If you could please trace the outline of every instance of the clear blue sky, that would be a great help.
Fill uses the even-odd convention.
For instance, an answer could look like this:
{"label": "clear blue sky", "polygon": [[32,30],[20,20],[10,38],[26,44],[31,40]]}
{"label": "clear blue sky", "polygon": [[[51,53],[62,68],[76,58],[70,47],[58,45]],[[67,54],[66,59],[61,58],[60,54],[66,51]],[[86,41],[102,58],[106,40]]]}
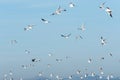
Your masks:
{"label": "clear blue sky", "polygon": [[[106,74],[114,74],[119,77],[120,71],[120,61],[119,63],[120,57],[120,36],[119,38],[120,30],[120,4],[119,6],[120,1],[119,0],[113,1],[115,0],[91,0],[93,1],[87,0],[0,0],[0,28],[1,26],[0,33],[0,72],[1,70],[0,77],[4,76],[2,75],[10,71],[8,70],[12,70],[16,75],[16,76],[20,76],[24,77],[29,75],[36,76],[39,71],[47,72],[50,73],[50,72],[58,74],[63,74],[63,73],[67,75],[71,74],[75,74],[75,70],[79,69],[83,72],[86,66],[87,66],[89,71],[94,71],[98,73],[98,68],[99,66],[103,66]],[[30,70],[26,71],[21,68],[22,63],[23,64],[27,64],[31,63],[31,58],[40,58],[41,62],[35,64],[35,68],[30,68]],[[105,6],[110,8],[113,12],[113,18],[112,18],[103,10],[99,9],[99,5],[104,2],[106,2]],[[68,10],[66,12],[62,12],[60,15],[56,15],[52,16],[50,15],[60,6],[61,6],[61,8]],[[105,46],[101,46],[100,41],[100,37],[102,36],[107,40],[107,44]],[[34,26],[32,30],[28,31],[24,31],[24,28],[30,24],[34,24],[37,26]],[[81,24],[85,23],[86,30],[84,32],[77,30],[78,26],[79,28]],[[62,38],[60,35],[63,34],[67,34],[71,32],[71,36],[67,39]],[[46,19],[50,21],[50,23],[46,24],[45,24],[39,19],[43,18]],[[60,58],[64,60],[59,64],[57,64],[55,60],[56,58]],[[84,39],[77,40],[74,38],[78,35],[82,35]],[[10,44],[11,40],[16,40],[19,42],[16,44],[12,45]],[[69,5],[70,2],[72,2],[76,5],[74,8],[70,8]],[[93,62],[90,64],[86,63],[89,58],[93,58]],[[29,55],[25,53],[26,49],[32,51]],[[51,63],[52,67],[49,69],[47,69],[46,65]],[[101,62],[99,59],[101,57],[105,57],[105,60]],[[47,53],[52,52],[53,56],[49,57]],[[113,53],[113,57],[109,57],[109,53]],[[67,61],[65,58],[66,56],[70,56],[70,57]]]}

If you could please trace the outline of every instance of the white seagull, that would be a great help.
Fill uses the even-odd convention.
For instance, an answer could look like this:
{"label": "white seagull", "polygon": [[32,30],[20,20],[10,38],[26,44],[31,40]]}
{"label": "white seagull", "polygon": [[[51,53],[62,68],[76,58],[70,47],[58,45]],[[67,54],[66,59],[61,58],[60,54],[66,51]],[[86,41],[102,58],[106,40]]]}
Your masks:
{"label": "white seagull", "polygon": [[48,23],[49,23],[51,22],[45,19],[41,18],[41,21],[47,24]]}
{"label": "white seagull", "polygon": [[61,37],[68,38],[71,36],[71,32],[70,34],[66,35],[61,34]]}
{"label": "white seagull", "polygon": [[76,39],[82,39],[84,38],[80,35],[76,36]]}
{"label": "white seagull", "polygon": [[30,54],[30,51],[29,50],[25,50],[25,53]]}
{"label": "white seagull", "polygon": [[71,75],[67,78],[72,79],[72,75]]}
{"label": "white seagull", "polygon": [[50,77],[53,77],[53,74],[51,72]]}
{"label": "white seagull", "polygon": [[77,29],[80,30],[85,31],[86,29],[85,28],[85,24],[82,24],[80,28]]}
{"label": "white seagull", "polygon": [[104,45],[106,44],[106,40],[101,36],[101,44]]}
{"label": "white seagull", "polygon": [[78,70],[75,72],[79,75],[81,72],[82,71]]}
{"label": "white seagull", "polygon": [[101,9],[105,9],[104,6],[106,2],[102,3],[99,7]]}
{"label": "white seagull", "polygon": [[51,14],[53,15],[57,15],[61,13],[62,11],[66,11],[66,9],[63,9],[59,6],[57,10],[53,13]]}
{"label": "white seagull", "polygon": [[92,72],[91,75],[93,78],[95,76],[95,72]]}
{"label": "white seagull", "polygon": [[105,11],[109,14],[108,15],[111,17],[113,17],[112,14],[112,10],[108,7],[107,6]]}
{"label": "white seagull", "polygon": [[34,26],[36,25],[31,25],[31,24],[24,28],[24,31],[27,31],[32,29],[33,27]]}
{"label": "white seagull", "polygon": [[75,4],[71,2],[69,4],[70,9],[71,8],[75,7]]}
{"label": "white seagull", "polygon": [[90,57],[88,60],[88,63],[91,63],[92,59]]}
{"label": "white seagull", "polygon": [[49,58],[50,57],[54,55],[51,53],[48,54]]}
{"label": "white seagull", "polygon": [[43,74],[43,72],[39,72],[38,75],[40,78]]}

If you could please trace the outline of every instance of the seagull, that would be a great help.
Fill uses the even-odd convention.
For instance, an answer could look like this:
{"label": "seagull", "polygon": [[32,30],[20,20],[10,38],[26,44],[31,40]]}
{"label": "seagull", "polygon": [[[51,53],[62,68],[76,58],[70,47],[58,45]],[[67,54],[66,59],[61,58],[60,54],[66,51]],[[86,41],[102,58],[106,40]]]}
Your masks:
{"label": "seagull", "polygon": [[110,78],[114,78],[114,77],[111,73]]}
{"label": "seagull", "polygon": [[104,73],[105,72],[101,71],[100,74],[103,75]]}
{"label": "seagull", "polygon": [[110,80],[110,76],[108,74],[107,79],[108,80]]}
{"label": "seagull", "polygon": [[69,4],[70,9],[71,8],[75,7],[75,4],[71,2]]}
{"label": "seagull", "polygon": [[53,74],[51,72],[50,77],[53,77]]}
{"label": "seagull", "polygon": [[101,9],[105,9],[104,6],[106,2],[102,3],[99,7]]}
{"label": "seagull", "polygon": [[102,71],[103,69],[104,68],[100,67],[99,70]]}
{"label": "seagull", "polygon": [[90,58],[88,61],[88,63],[91,63],[92,59]]}
{"label": "seagull", "polygon": [[68,38],[71,36],[71,32],[70,34],[66,35],[61,34],[61,37]]}
{"label": "seagull", "polygon": [[67,78],[72,79],[72,75],[71,75]]}
{"label": "seagull", "polygon": [[11,76],[9,80],[14,80]]}
{"label": "seagull", "polygon": [[7,80],[7,76],[9,75],[5,74],[4,73],[4,77],[3,80]]}
{"label": "seagull", "polygon": [[112,53],[109,53],[110,56],[112,56]]}
{"label": "seagull", "polygon": [[36,59],[34,58],[33,57],[32,62],[40,62],[40,59]]}
{"label": "seagull", "polygon": [[28,66],[24,65],[20,66],[24,69],[27,69]]}
{"label": "seagull", "polygon": [[76,39],[82,39],[84,38],[80,35],[76,36]]}
{"label": "seagull", "polygon": [[65,56],[66,59],[72,58],[69,56]]}
{"label": "seagull", "polygon": [[11,40],[11,44],[17,44],[19,42],[16,40]]}
{"label": "seagull", "polygon": [[13,73],[10,69],[9,75],[12,76],[13,74]]}
{"label": "seagull", "polygon": [[31,52],[29,50],[25,50],[25,53],[29,54]]}
{"label": "seagull", "polygon": [[56,59],[57,62],[61,62],[63,60],[61,59]]}
{"label": "seagull", "polygon": [[82,80],[83,78],[83,76],[81,76],[80,79]]}
{"label": "seagull", "polygon": [[106,58],[102,57],[101,56],[101,60],[104,60]]}
{"label": "seagull", "polygon": [[43,74],[43,72],[39,72],[38,75],[40,78]]}
{"label": "seagull", "polygon": [[49,23],[51,22],[45,19],[41,18],[41,21],[47,24],[48,23]]}
{"label": "seagull", "polygon": [[105,11],[109,14],[107,15],[110,15],[110,17],[114,17],[112,15],[112,10],[108,7],[107,6]]}
{"label": "seagull", "polygon": [[79,75],[81,72],[82,71],[78,70],[75,72]]}
{"label": "seagull", "polygon": [[51,64],[47,64],[47,67],[50,68],[51,66]]}
{"label": "seagull", "polygon": [[51,53],[48,54],[49,58],[50,57],[54,55]]}
{"label": "seagull", "polygon": [[60,79],[59,75],[56,75],[56,79],[60,80],[58,79]]}
{"label": "seagull", "polygon": [[85,31],[86,29],[85,28],[85,24],[82,24],[80,28],[77,29],[80,30]]}
{"label": "seagull", "polygon": [[91,75],[93,78],[95,76],[95,72],[92,72]]}
{"label": "seagull", "polygon": [[4,80],[7,80],[8,75],[6,74],[4,74]]}
{"label": "seagull", "polygon": [[104,78],[100,75],[99,78],[100,79]]}
{"label": "seagull", "polygon": [[104,45],[106,44],[106,40],[101,36],[101,44]]}
{"label": "seagull", "polygon": [[27,31],[32,29],[34,27],[32,26],[36,26],[31,24],[24,28],[24,31]]}
{"label": "seagull", "polygon": [[88,75],[88,73],[87,73],[84,75],[85,79]]}
{"label": "seagull", "polygon": [[36,59],[34,58],[33,57],[32,62],[36,62]]}
{"label": "seagull", "polygon": [[62,11],[66,11],[66,9],[61,9],[60,5],[57,10],[53,13],[51,14],[53,15],[57,15],[61,13]]}

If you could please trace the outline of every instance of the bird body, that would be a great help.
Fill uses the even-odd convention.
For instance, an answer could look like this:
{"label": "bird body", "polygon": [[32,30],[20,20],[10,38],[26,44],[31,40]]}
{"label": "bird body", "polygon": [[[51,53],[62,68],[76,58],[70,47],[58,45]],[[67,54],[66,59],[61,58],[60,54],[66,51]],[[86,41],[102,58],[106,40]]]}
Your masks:
{"label": "bird body", "polygon": [[66,9],[63,9],[59,6],[57,10],[56,9],[54,13],[51,14],[54,15],[59,15],[62,11],[66,11]]}
{"label": "bird body", "polygon": [[107,6],[105,11],[109,14],[107,15],[110,15],[110,17],[114,17],[112,15],[112,10],[108,7]]}
{"label": "bird body", "polygon": [[61,37],[68,38],[71,36],[71,32],[70,34],[66,35],[61,34]]}

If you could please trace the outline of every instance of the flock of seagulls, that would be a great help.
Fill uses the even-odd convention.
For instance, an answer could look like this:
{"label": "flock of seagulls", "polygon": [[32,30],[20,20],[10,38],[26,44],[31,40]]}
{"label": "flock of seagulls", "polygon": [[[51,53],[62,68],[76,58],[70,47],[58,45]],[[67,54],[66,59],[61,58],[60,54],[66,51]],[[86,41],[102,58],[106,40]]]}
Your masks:
{"label": "flock of seagulls", "polygon": [[105,8],[104,6],[106,2],[102,3],[99,7],[101,9],[106,11],[104,12],[108,12],[107,13],[110,17],[114,17],[112,15],[112,10],[108,7]]}
{"label": "flock of seagulls", "polygon": [[[37,58],[32,58],[31,61],[32,63],[26,65],[22,65],[20,66],[24,69],[27,69],[31,67],[35,67],[34,63],[39,62],[42,60]],[[105,8],[105,3],[107,2],[102,3],[99,7],[99,8],[103,10],[111,17],[113,17],[112,14],[112,10],[108,7]],[[67,10],[60,7],[62,6],[60,6],[50,15],[58,15],[62,13],[62,12],[66,12]],[[80,80],[81,80],[89,76],[90,75],[93,77],[97,75],[96,72],[91,72],[90,74],[87,72],[85,72],[84,76],[80,76]],[[4,74],[4,80],[14,80],[12,76],[13,74],[11,70],[9,73],[9,77],[8,74]],[[62,80],[63,78],[58,75],[54,76],[56,75],[53,73],[51,73],[49,74],[50,78],[54,78],[53,77],[58,80]],[[24,31],[27,31],[32,30],[35,25],[33,24],[31,24],[27,26],[24,28]],[[102,79],[104,74],[104,72],[103,67],[99,67],[100,75],[99,74],[99,79]],[[106,39],[105,40],[103,36],[100,37],[101,42],[100,42],[103,46],[107,44]],[[67,34],[61,34],[60,36],[66,39],[68,39],[71,35],[71,33]],[[85,24],[82,24],[81,27],[77,28],[77,30],[85,31],[86,29],[86,28]],[[46,24],[50,23],[51,22],[43,18],[41,18],[41,21]],[[64,60],[61,58],[57,58],[54,60],[58,63],[62,62]],[[76,5],[72,2],[70,2],[69,5],[70,8],[74,8],[75,6]],[[108,80],[110,80],[111,78],[115,78],[114,77],[113,75],[109,75],[105,78]],[[77,75],[82,75],[81,72],[82,72],[79,68],[76,72]],[[17,40],[11,40],[11,44],[16,44],[18,43]],[[43,72],[38,72],[38,76],[40,77],[44,75]],[[82,39],[84,38],[80,35],[76,36],[76,39]],[[89,58],[87,62],[90,63],[92,63],[93,59],[91,58]],[[69,78],[67,79],[72,80],[73,77],[72,74],[67,77]],[[31,53],[29,49],[28,51],[26,48],[25,53],[29,54]],[[50,57],[55,56],[51,53],[48,53],[49,58]],[[47,64],[48,68],[52,67],[51,66],[51,64]],[[99,58],[102,60],[103,60],[106,58],[104,57]],[[108,54],[111,56],[113,56],[113,54],[111,53]],[[21,80],[25,80],[22,78],[18,79]],[[68,57],[65,58],[68,59]],[[88,70],[86,69],[85,69],[86,71]]]}

